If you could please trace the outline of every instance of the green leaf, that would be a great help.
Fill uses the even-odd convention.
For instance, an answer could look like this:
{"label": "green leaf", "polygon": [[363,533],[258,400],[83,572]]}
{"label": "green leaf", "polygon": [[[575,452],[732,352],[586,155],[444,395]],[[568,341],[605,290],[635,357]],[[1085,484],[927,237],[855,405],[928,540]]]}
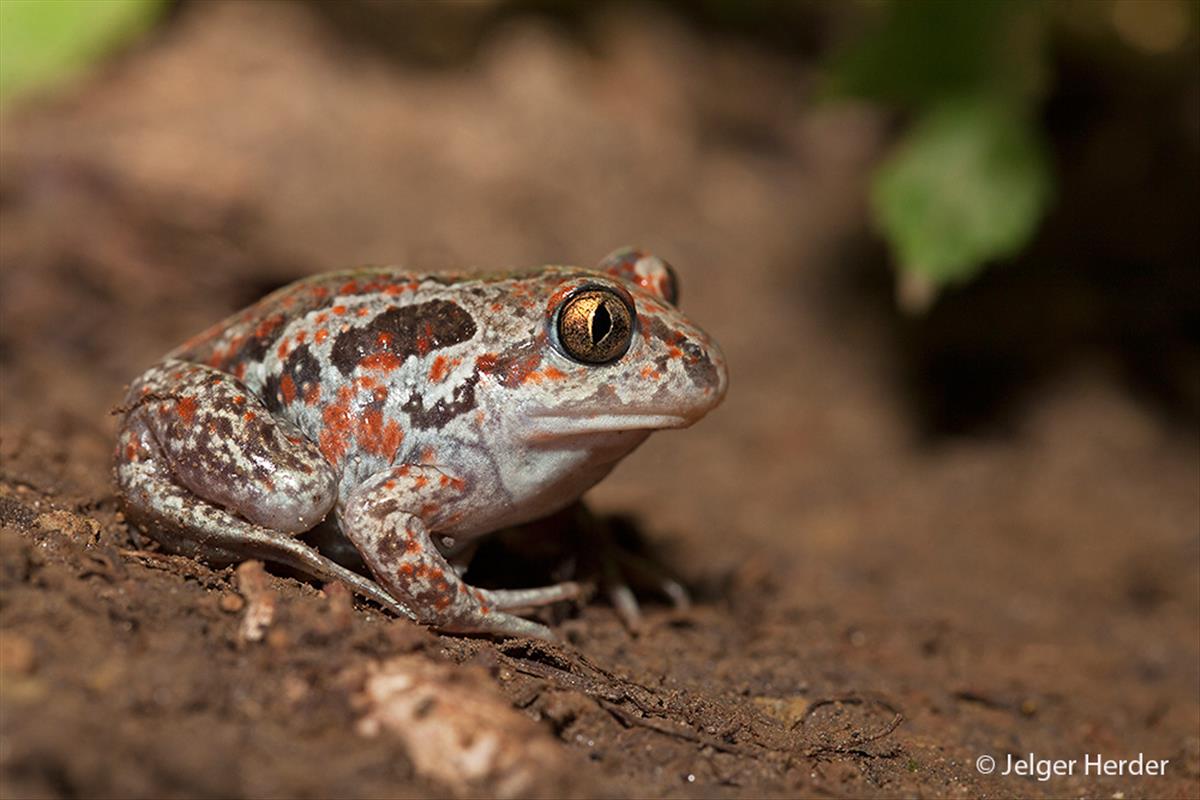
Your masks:
{"label": "green leaf", "polygon": [[923,115],[875,173],[871,199],[873,214],[888,241],[910,286],[940,287],[972,278],[989,262],[1013,256],[1031,240],[1054,192],[1047,151],[1032,120],[1014,105],[981,99],[963,99],[940,103]]}
{"label": "green leaf", "polygon": [[81,71],[89,64],[148,28],[164,7],[162,0],[0,0],[0,100],[8,100],[17,93],[47,86]]}
{"label": "green leaf", "polygon": [[1043,6],[1021,0],[898,0],[873,7],[877,15],[874,24],[833,54],[822,94],[832,97],[852,96],[910,108],[924,107],[933,102],[980,92],[1025,99],[1038,95],[1043,80],[1045,53],[1042,38],[1046,14]]}

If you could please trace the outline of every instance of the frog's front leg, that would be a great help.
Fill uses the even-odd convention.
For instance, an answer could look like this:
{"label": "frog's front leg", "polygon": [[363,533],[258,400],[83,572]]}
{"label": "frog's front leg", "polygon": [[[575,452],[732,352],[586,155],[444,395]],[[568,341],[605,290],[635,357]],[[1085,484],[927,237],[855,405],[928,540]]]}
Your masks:
{"label": "frog's front leg", "polygon": [[314,446],[289,423],[275,417],[236,377],[207,367],[169,359],[145,372],[130,388],[114,460],[116,477],[128,519],[171,551],[226,564],[254,557],[284,564],[317,579],[343,581],[355,591],[406,617],[414,616],[370,580],[331,561],[293,536],[315,525],[330,509],[336,497],[336,477]]}
{"label": "frog's front leg", "polygon": [[431,534],[452,518],[455,505],[464,495],[464,482],[432,466],[404,465],[383,471],[364,482],[349,497],[340,517],[343,531],[361,553],[376,578],[392,596],[412,609],[420,622],[445,631],[554,638],[548,627],[505,611],[544,605],[579,596],[580,586],[572,582],[530,589],[490,590],[467,586],[434,545]]}

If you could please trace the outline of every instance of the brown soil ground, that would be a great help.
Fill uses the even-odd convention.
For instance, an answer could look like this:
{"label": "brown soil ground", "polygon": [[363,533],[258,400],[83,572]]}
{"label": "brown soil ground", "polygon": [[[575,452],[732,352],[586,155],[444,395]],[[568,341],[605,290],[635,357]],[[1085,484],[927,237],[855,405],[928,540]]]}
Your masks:
{"label": "brown soil ground", "polygon": [[[865,230],[865,180],[886,139],[885,121],[867,109],[813,105],[813,74],[805,64],[640,11],[598,14],[585,43],[546,23],[516,17],[491,30],[472,57],[447,67],[398,63],[301,6],[186,5],[163,30],[83,85],[9,111],[0,130],[2,465],[0,480],[0,796],[432,796],[456,793],[643,796],[1196,797],[1200,792],[1200,458],[1194,418],[1129,382],[1124,354],[1088,333],[1112,304],[1067,274],[1050,291],[1016,267],[955,296],[926,322],[903,322],[892,310],[884,258]],[[122,386],[176,343],[274,287],[316,271],[369,262],[437,268],[591,262],[625,242],[666,255],[682,274],[684,309],[722,343],[732,369],[727,403],[691,430],[657,434],[589,496],[594,509],[625,516],[695,591],[696,608],[683,614],[648,600],[646,630],[632,637],[600,600],[558,614],[562,645],[436,636],[326,588],[272,573],[275,616],[259,642],[244,636],[245,599],[257,602],[253,577],[154,552],[120,521],[108,464]],[[460,786],[421,760],[397,732],[367,736],[368,678],[400,654],[438,663],[433,722],[479,693],[534,724],[507,745],[535,768],[513,783]],[[976,757],[1034,753],[1043,758],[1169,758],[1166,776],[982,776]],[[1167,348],[1163,367],[1186,411],[1195,396],[1193,350]],[[1185,239],[1180,258],[1195,264],[1194,239]]]}

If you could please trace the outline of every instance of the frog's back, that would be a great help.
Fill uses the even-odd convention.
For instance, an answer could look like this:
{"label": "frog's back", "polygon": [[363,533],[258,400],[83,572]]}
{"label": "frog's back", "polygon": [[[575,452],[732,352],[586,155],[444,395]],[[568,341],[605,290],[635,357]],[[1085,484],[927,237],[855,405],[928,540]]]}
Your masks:
{"label": "frog's back", "polygon": [[369,295],[377,295],[382,302],[403,305],[413,302],[420,296],[423,287],[445,287],[482,279],[469,273],[428,274],[391,268],[357,268],[319,274],[288,284],[188,340],[170,353],[167,357],[205,364],[243,378],[250,366],[261,361],[279,341],[290,322],[314,314],[337,315],[348,304]]}

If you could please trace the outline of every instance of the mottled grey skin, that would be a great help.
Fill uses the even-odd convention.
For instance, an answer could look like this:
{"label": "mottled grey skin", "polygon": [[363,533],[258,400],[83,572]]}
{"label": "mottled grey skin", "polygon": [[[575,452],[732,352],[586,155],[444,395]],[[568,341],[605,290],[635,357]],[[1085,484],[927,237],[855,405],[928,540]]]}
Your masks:
{"label": "mottled grey skin", "polygon": [[[534,590],[488,591],[466,586],[449,562],[482,534],[549,514],[573,502],[656,428],[687,426],[720,402],[726,387],[724,361],[714,343],[674,308],[675,281],[663,261],[625,249],[607,258],[598,271],[549,266],[530,273],[489,276],[422,276],[390,270],[363,270],[319,276],[285,288],[185,344],[140,377],[129,390],[114,463],[129,518],[168,548],[225,562],[254,557],[286,563],[318,578],[337,579],[395,611],[442,630],[549,636],[547,628],[506,611],[573,598],[579,590],[573,582]],[[634,314],[633,334],[625,353],[609,364],[582,363],[568,354],[554,327],[563,303],[580,291],[597,289],[619,297]],[[330,510],[377,580],[350,573],[293,537],[321,521]]]}

